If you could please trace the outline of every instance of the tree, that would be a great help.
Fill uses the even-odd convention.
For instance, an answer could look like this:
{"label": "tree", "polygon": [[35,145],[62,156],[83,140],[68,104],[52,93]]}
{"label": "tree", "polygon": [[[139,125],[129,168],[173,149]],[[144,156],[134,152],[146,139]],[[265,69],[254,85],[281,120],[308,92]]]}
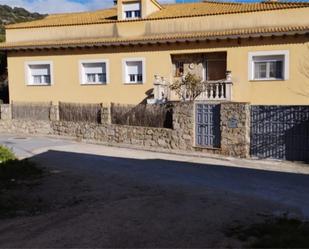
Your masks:
{"label": "tree", "polygon": [[175,92],[179,97],[182,101],[187,101],[185,100],[194,101],[204,90],[204,83],[201,78],[193,74],[189,73],[180,80],[175,81],[170,87],[171,90],[175,91]]}

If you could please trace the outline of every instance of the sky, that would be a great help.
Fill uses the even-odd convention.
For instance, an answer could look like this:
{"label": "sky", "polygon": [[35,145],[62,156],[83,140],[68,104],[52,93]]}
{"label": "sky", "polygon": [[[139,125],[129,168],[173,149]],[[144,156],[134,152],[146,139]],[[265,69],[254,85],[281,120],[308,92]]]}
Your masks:
{"label": "sky", "polygon": [[[0,0],[0,4],[5,4],[11,6],[16,6],[25,8],[33,12],[46,13],[76,12],[84,11],[110,7],[113,6],[113,0]],[[172,3],[177,0],[159,0],[160,3]]]}
{"label": "sky", "polygon": [[[25,8],[30,11],[34,12],[45,13],[52,13],[73,12],[77,12],[105,8],[113,6],[113,0],[0,0],[0,4],[6,4],[12,6],[16,6]],[[165,3],[184,2],[188,2],[199,1],[197,0],[157,0],[161,3]],[[242,0],[247,2],[258,1],[256,0]],[[242,1],[240,0],[230,0],[233,1]],[[305,0],[305,1],[309,1],[309,0]]]}

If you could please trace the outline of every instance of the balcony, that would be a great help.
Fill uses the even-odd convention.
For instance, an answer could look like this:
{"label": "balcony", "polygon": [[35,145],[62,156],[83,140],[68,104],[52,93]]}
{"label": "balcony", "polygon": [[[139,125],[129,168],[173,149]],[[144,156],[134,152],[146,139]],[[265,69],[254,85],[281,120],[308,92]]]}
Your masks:
{"label": "balcony", "polygon": [[[215,81],[207,81],[203,83],[203,89],[200,94],[195,100],[198,101],[232,101],[232,88],[233,84],[232,81],[232,76],[230,71],[226,71],[226,79]],[[176,100],[170,97],[174,95],[170,88],[170,84],[162,77],[157,75],[156,74],[154,82],[154,92],[153,90],[154,98],[152,99],[148,99],[148,104],[162,103],[171,100]],[[187,96],[186,89],[183,89],[183,96]],[[183,102],[190,99],[183,98]]]}

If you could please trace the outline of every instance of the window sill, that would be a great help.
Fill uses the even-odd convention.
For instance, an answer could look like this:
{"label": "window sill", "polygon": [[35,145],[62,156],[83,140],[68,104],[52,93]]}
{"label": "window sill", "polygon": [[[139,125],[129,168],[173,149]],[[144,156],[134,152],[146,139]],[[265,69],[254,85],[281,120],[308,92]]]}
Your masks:
{"label": "window sill", "polygon": [[52,86],[52,84],[26,84],[26,86],[33,87],[45,87]]}
{"label": "window sill", "polygon": [[141,17],[134,17],[128,18],[126,16],[123,20],[128,21],[135,20],[139,20],[143,18]]}
{"label": "window sill", "polygon": [[286,79],[251,79],[250,82],[263,82],[276,81],[276,82],[281,81],[286,81]]}
{"label": "window sill", "polygon": [[134,83],[122,83],[125,85],[142,85],[145,83],[143,82],[138,82]]}
{"label": "window sill", "polygon": [[106,83],[83,83],[79,85],[83,86],[105,86],[108,84]]}

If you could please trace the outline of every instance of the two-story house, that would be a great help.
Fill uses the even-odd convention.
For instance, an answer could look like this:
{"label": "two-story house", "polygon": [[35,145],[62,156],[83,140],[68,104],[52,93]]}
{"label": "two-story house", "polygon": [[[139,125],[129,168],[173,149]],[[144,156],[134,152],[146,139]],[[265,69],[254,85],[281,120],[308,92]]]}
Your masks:
{"label": "two-story house", "polygon": [[[87,103],[113,102],[118,103],[136,104],[146,99],[158,80],[170,84],[188,72],[196,74],[203,79],[213,83],[213,87],[200,98],[204,100],[215,99],[269,105],[309,104],[309,79],[304,71],[308,68],[309,52],[309,3],[289,2],[238,3],[205,1],[196,3],[160,5],[156,0],[123,0],[117,2],[113,8],[91,12],[50,15],[41,20],[10,25],[6,26],[6,42],[0,45],[0,49],[7,52],[8,62],[10,101],[29,101],[33,102],[50,101],[56,102],[61,101]],[[227,73],[229,79],[225,81]]]}

